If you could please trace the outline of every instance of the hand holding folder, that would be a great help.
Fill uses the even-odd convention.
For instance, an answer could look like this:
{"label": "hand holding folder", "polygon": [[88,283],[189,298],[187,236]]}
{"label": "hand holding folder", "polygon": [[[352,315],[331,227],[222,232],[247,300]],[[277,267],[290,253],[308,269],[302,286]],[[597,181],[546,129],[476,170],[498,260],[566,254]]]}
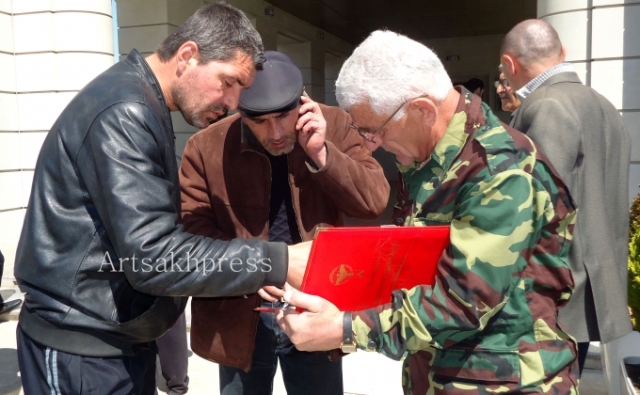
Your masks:
{"label": "hand holding folder", "polygon": [[321,229],[314,240],[300,291],[320,296],[335,304],[341,311],[357,311],[378,306],[390,302],[392,292],[399,289],[409,289],[419,285],[433,285],[437,264],[444,250],[449,244],[449,225],[420,227],[349,227]]}

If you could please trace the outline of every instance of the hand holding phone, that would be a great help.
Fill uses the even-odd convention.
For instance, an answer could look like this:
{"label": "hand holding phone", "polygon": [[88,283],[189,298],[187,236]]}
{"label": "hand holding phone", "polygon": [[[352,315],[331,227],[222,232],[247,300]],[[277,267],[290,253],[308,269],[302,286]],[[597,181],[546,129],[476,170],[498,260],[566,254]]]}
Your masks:
{"label": "hand holding phone", "polygon": [[324,167],[326,163],[326,148],[325,144],[326,130],[327,126],[326,121],[318,104],[305,96],[301,96],[301,105],[299,111],[299,118],[296,124],[296,129],[298,132],[298,141],[301,146],[309,157],[319,169]]}

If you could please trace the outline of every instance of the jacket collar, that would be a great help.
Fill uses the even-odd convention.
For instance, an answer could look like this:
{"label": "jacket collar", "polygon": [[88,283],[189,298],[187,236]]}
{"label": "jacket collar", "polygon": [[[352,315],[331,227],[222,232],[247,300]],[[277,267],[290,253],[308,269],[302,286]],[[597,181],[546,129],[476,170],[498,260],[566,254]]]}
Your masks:
{"label": "jacket collar", "polygon": [[164,106],[169,113],[168,109],[161,87],[155,75],[144,58],[140,54],[136,49],[133,49],[128,55],[125,61],[137,70],[142,76],[153,88],[155,94],[157,98]]}
{"label": "jacket collar", "polygon": [[435,172],[441,181],[445,178],[448,171],[460,154],[470,138],[475,140],[487,153],[487,164],[492,173],[499,163],[494,161],[495,155],[488,155],[493,151],[492,136],[498,133],[507,133],[499,119],[492,113],[487,105],[479,98],[461,86],[454,88],[460,92],[460,100],[446,131],[427,160],[421,163],[416,163],[412,166],[402,166],[398,164],[401,173],[410,173],[417,172],[429,163],[432,170],[436,167],[441,170]]}
{"label": "jacket collar", "polygon": [[573,64],[565,62],[554,66],[548,69],[530,81],[523,87],[515,93],[523,100],[525,99],[538,88],[542,85],[553,76],[563,73],[571,73],[575,74],[575,69]]}
{"label": "jacket collar", "polygon": [[155,96],[157,99],[164,114],[165,126],[171,131],[171,135],[175,138],[173,131],[173,127],[170,121],[171,117],[170,112],[167,105],[160,85],[155,75],[142,55],[134,48],[128,55],[125,61],[133,67],[151,87]]}
{"label": "jacket collar", "polygon": [[470,92],[465,88],[461,86],[456,86],[455,89],[460,93],[460,97],[458,105],[445,133],[435,146],[433,151],[427,159],[423,162],[407,166],[397,165],[401,173],[405,173],[411,171],[418,171],[431,161],[434,161],[442,169],[446,170],[463,148],[469,135],[477,125],[478,118],[482,111],[480,103],[481,99]]}

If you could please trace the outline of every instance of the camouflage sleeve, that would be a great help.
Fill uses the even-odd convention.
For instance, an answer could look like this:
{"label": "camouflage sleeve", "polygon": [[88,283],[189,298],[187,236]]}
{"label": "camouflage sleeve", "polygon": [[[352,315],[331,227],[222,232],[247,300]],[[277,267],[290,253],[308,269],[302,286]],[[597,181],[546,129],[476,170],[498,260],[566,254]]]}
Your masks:
{"label": "camouflage sleeve", "polygon": [[542,183],[520,169],[505,171],[462,185],[457,196],[457,208],[451,224],[451,244],[439,261],[435,285],[431,286],[419,286],[412,289],[395,291],[390,304],[354,313],[353,328],[359,348],[376,351],[395,359],[403,358],[406,354],[430,347],[445,348],[477,334],[484,329],[491,318],[504,306],[515,288],[521,286],[522,275],[545,225],[555,217],[552,200]]}

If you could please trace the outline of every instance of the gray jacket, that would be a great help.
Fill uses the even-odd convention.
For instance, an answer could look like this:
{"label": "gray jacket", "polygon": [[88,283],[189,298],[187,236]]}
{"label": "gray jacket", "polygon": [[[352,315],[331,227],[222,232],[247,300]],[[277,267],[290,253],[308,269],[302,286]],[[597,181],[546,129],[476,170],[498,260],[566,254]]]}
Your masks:
{"label": "gray jacket", "polygon": [[569,189],[578,206],[578,214],[570,256],[570,262],[575,283],[575,291],[568,304],[559,312],[560,321],[579,342],[596,341],[608,342],[631,332],[631,327],[627,303],[628,211],[628,182],[630,155],[630,139],[619,113],[607,99],[582,83],[575,72],[564,72],[551,77],[525,99],[513,119],[512,127],[525,133],[536,142],[551,161]]}

